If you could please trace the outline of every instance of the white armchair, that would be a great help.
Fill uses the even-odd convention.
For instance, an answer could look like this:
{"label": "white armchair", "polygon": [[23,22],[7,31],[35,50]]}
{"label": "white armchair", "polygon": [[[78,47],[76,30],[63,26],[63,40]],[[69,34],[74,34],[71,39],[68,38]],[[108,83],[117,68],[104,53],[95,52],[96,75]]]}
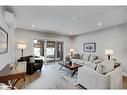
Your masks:
{"label": "white armchair", "polygon": [[92,69],[85,67],[80,67],[78,70],[78,84],[79,84],[84,87],[88,89],[120,89],[122,86],[122,75],[121,66],[119,66],[112,71],[104,75],[104,74],[99,73],[93,69]]}

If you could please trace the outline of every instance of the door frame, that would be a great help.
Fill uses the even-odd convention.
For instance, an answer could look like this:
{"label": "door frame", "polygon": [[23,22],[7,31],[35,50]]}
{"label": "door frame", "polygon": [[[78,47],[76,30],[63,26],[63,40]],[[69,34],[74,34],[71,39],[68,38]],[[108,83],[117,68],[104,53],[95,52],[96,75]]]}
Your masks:
{"label": "door frame", "polygon": [[[45,50],[47,45],[47,41],[52,41],[59,42],[63,42],[63,63],[65,60],[65,54],[66,56],[65,52],[66,50],[65,45],[65,41],[60,39],[52,38],[43,38],[37,37],[33,37],[32,40],[32,44],[33,56],[34,54],[34,40],[37,39],[35,40],[40,40],[45,41],[45,43],[44,50]],[[47,57],[46,52],[44,52],[45,62],[44,64],[47,64],[47,60],[46,55]],[[55,60],[56,62],[56,59]]]}

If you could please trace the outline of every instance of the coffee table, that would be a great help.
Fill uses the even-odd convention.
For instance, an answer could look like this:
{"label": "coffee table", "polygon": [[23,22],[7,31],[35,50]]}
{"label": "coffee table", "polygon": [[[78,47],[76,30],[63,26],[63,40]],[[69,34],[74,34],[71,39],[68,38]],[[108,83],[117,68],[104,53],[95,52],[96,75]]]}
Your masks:
{"label": "coffee table", "polygon": [[76,72],[77,72],[79,67],[82,67],[82,65],[74,63],[70,64],[71,63],[67,63],[65,64],[59,63],[61,66],[59,70],[61,70],[63,67],[68,68],[68,69],[73,71],[72,75],[70,76],[73,77]]}
{"label": "coffee table", "polygon": [[11,67],[9,65],[11,64],[7,64],[0,72],[0,82],[3,83],[8,84],[8,82],[10,82],[11,88],[12,89],[14,89],[15,86],[18,81],[23,78],[25,82],[25,77],[26,73],[23,68],[25,68],[25,63],[18,63],[20,64],[15,64],[13,68],[9,68]]}

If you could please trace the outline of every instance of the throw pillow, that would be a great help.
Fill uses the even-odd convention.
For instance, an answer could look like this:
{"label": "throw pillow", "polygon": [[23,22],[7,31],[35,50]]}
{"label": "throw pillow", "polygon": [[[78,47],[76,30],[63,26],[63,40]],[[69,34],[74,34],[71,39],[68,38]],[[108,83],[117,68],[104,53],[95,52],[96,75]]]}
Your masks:
{"label": "throw pillow", "polygon": [[86,61],[89,61],[90,55],[91,54],[83,54],[83,58],[82,59]]}
{"label": "throw pillow", "polygon": [[80,59],[80,54],[74,54],[74,59]]}
{"label": "throw pillow", "polygon": [[89,60],[90,62],[94,62],[97,56],[93,54],[91,54]]}
{"label": "throw pillow", "polygon": [[96,69],[96,71],[102,74],[108,73],[109,72],[113,70],[114,69],[114,65],[113,61],[101,61],[103,62],[99,63]]}
{"label": "throw pillow", "polygon": [[87,61],[83,63],[85,64],[82,66],[89,68],[96,70],[95,69],[97,64]]}
{"label": "throw pillow", "polygon": [[104,61],[102,58],[98,57],[98,58],[94,60],[95,65],[96,64],[98,64],[103,61]]}

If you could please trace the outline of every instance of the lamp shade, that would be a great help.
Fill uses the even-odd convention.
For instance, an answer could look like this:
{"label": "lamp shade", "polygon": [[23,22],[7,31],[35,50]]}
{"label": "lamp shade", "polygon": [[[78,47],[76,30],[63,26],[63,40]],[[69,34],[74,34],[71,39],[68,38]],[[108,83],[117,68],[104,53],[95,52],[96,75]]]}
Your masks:
{"label": "lamp shade", "polygon": [[113,50],[111,49],[105,49],[105,54],[110,55],[114,54],[113,53]]}
{"label": "lamp shade", "polygon": [[23,43],[21,43],[17,45],[17,48],[20,49],[26,49],[27,47],[27,45]]}
{"label": "lamp shade", "polygon": [[70,51],[71,52],[73,52],[75,50],[71,48]]}

